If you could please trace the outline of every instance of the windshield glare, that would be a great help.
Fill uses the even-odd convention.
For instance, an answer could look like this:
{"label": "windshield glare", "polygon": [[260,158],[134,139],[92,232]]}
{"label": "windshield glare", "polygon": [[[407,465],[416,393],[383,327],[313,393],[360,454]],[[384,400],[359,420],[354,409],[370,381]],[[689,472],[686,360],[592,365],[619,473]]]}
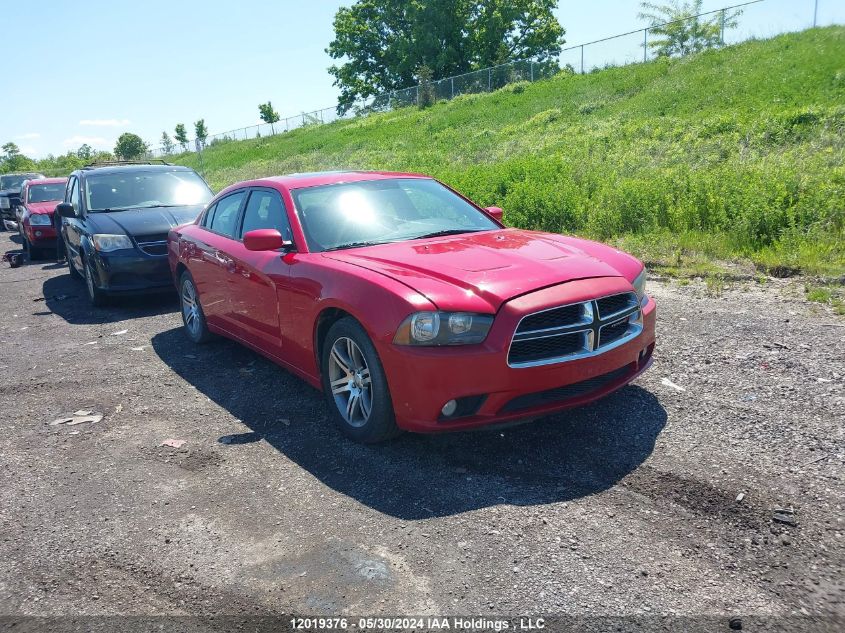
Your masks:
{"label": "windshield glare", "polygon": [[196,173],[189,171],[133,171],[129,173],[115,173],[89,176],[86,180],[86,207],[89,212],[108,211],[166,206],[184,206],[204,204],[211,199],[212,193],[206,184]]}
{"label": "windshield glare", "polygon": [[65,183],[54,183],[56,184],[34,185],[30,185],[28,188],[27,202],[34,203],[53,201],[58,201],[63,199],[65,190]]}
{"label": "windshield glare", "polygon": [[318,186],[292,190],[292,195],[310,250],[316,252],[354,246],[363,243],[382,243],[416,239],[440,232],[457,233],[491,230],[500,228],[493,220],[456,194],[436,181],[430,179],[400,178]]}

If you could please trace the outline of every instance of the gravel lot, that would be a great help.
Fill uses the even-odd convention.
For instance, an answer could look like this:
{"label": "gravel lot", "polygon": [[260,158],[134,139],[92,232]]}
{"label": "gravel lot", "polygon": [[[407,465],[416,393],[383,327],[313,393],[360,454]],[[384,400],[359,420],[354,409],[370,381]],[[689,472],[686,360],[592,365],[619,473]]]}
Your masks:
{"label": "gravel lot", "polygon": [[[660,308],[654,368],[634,384],[592,406],[519,427],[439,436],[405,436],[387,445],[359,446],[342,439],[329,423],[320,394],[258,355],[228,341],[197,348],[183,336],[175,296],[124,301],[102,311],[88,308],[83,286],[50,261],[0,269],[2,398],[5,422],[0,440],[0,615],[106,614],[483,614],[711,614],[728,615],[845,614],[843,519],[843,429],[845,423],[845,319],[804,301],[798,282],[738,283],[716,298],[701,284],[649,283]],[[49,422],[80,409],[105,414],[100,422],[53,426]],[[19,248],[5,232],[0,237],[2,251]],[[168,438],[187,440],[180,449],[160,446]]]}

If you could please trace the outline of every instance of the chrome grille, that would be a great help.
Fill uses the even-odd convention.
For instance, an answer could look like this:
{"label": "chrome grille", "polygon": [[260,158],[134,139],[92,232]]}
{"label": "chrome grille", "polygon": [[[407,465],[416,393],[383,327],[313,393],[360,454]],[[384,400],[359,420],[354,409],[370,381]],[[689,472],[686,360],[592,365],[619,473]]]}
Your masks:
{"label": "chrome grille", "polygon": [[137,236],[136,239],[138,246],[142,251],[150,255],[159,256],[167,255],[167,234],[152,234],[154,235]]}
{"label": "chrome grille", "polygon": [[552,308],[528,315],[522,318],[515,331],[508,355],[508,364],[512,367],[526,367],[563,362],[603,353],[632,339],[642,331],[642,317],[637,294],[628,292]]}

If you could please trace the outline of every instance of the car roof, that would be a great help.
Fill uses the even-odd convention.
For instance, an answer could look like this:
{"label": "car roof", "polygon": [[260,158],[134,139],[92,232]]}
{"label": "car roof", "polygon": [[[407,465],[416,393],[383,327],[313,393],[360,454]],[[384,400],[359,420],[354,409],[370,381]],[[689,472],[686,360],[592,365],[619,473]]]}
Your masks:
{"label": "car roof", "polygon": [[324,171],[318,172],[297,173],[279,176],[263,178],[236,184],[241,186],[248,185],[258,186],[263,185],[281,185],[288,189],[298,189],[323,185],[365,181],[372,180],[381,180],[399,178],[431,178],[428,176],[415,173],[379,171]]}
{"label": "car roof", "polygon": [[27,181],[27,185],[55,184],[62,183],[66,183],[68,179],[67,177],[53,177],[51,178],[31,179]]}
{"label": "car roof", "polygon": [[144,164],[131,164],[127,165],[114,165],[85,167],[77,171],[81,175],[89,175],[116,174],[130,172],[170,171],[193,172],[194,170],[188,167],[180,165]]}

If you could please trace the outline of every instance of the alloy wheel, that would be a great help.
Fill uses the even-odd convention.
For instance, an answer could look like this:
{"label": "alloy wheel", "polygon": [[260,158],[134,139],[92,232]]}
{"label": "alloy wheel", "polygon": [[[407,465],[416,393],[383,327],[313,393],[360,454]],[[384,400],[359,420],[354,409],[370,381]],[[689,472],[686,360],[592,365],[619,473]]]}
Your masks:
{"label": "alloy wheel", "polygon": [[190,280],[186,279],[183,284],[181,296],[182,302],[182,311],[186,327],[194,337],[198,337],[201,326],[198,301],[195,288]]}
{"label": "alloy wheel", "polygon": [[333,397],[340,414],[348,424],[354,427],[360,427],[366,425],[372,411],[373,391],[369,367],[361,350],[353,339],[346,337],[340,337],[333,342],[328,365],[329,379]]}

